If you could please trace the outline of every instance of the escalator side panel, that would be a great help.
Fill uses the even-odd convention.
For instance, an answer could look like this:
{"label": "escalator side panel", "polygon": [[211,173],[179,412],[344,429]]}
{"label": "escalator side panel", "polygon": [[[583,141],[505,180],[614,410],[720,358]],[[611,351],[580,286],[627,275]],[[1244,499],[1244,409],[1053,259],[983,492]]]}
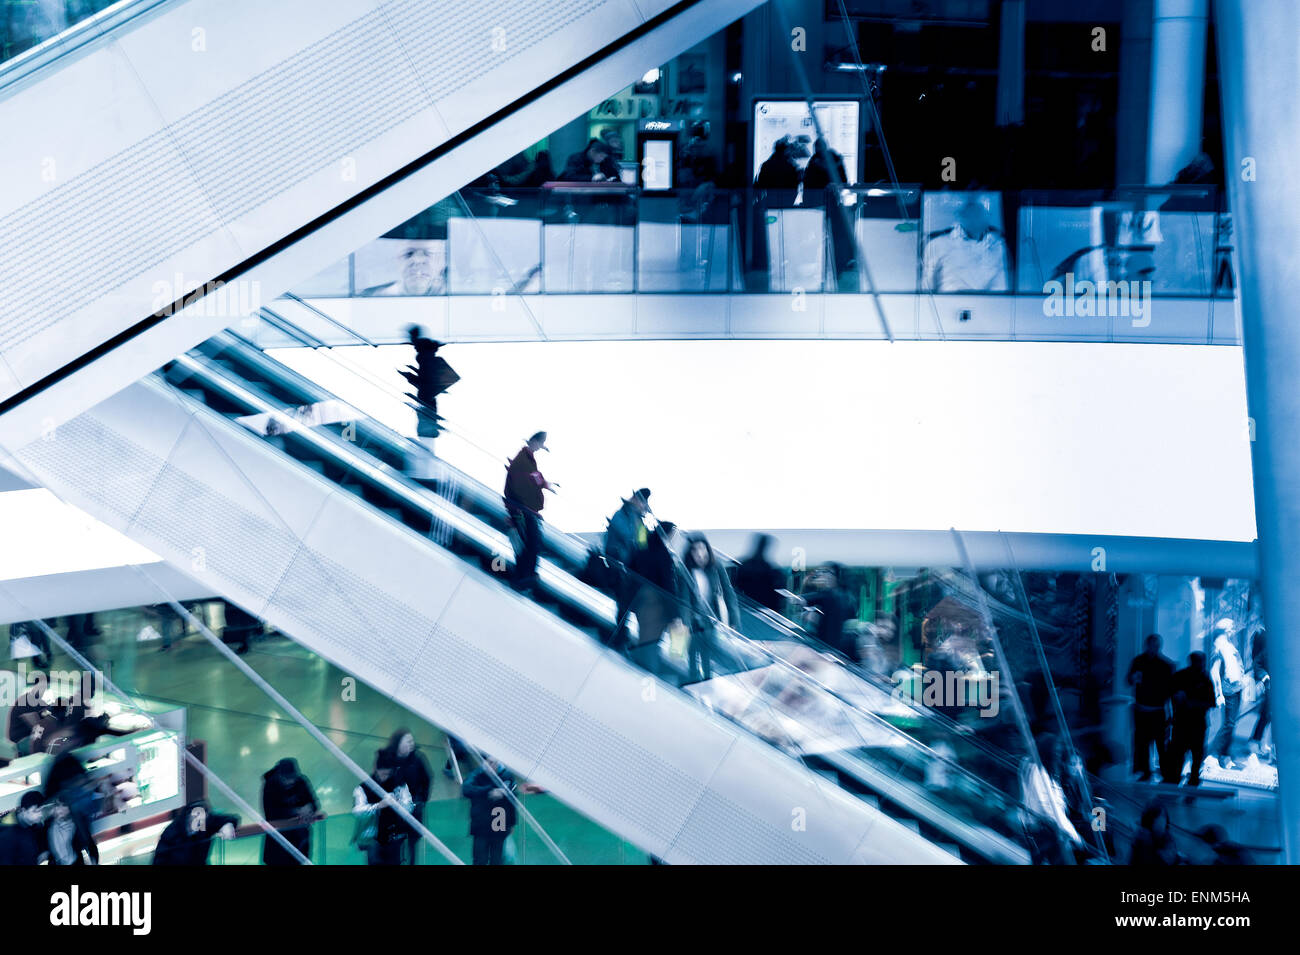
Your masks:
{"label": "escalator side panel", "polygon": [[[552,4],[513,0],[458,4],[415,2],[372,4],[288,0],[274,5],[190,0],[139,24],[129,23],[63,69],[54,66],[0,101],[0,121],[12,146],[0,159],[0,173],[11,186],[0,200],[0,230],[13,250],[0,264],[0,445],[25,445],[51,422],[66,420],[349,253],[358,243],[386,231],[591,106],[642,72],[748,11],[758,0],[699,0],[676,5],[666,24],[647,24],[631,0],[574,0]],[[222,301],[215,292],[182,311],[192,290],[213,281],[229,282]],[[317,24],[316,34],[284,44],[300,22]],[[496,24],[505,24],[504,49],[493,51]]]}
{"label": "escalator side panel", "polygon": [[[535,779],[572,807],[655,854],[674,862],[846,863],[871,858],[893,861],[953,861],[946,853],[737,727],[646,676],[569,626],[345,493],[222,417],[149,379],[59,428],[56,440],[33,442],[17,458],[41,483],[97,518],[115,527],[365,682]],[[801,808],[808,823],[802,830],[791,822]]]}

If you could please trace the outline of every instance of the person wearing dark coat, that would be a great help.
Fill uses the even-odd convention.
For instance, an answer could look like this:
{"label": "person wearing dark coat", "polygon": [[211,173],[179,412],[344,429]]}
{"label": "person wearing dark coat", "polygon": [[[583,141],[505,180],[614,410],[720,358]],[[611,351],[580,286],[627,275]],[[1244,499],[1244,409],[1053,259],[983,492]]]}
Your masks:
{"label": "person wearing dark coat", "polygon": [[837,151],[833,150],[823,138],[819,137],[814,142],[813,154],[804,172],[803,178],[804,190],[804,205],[809,206],[820,206],[826,202],[826,191],[828,187],[835,186],[843,187],[849,183],[842,156]]}
{"label": "person wearing dark coat", "polygon": [[609,146],[605,141],[593,137],[582,150],[570,156],[560,177],[562,181],[579,182],[621,182],[617,161],[611,155]]}
{"label": "person wearing dark coat", "polygon": [[1264,734],[1271,722],[1271,680],[1268,661],[1266,631],[1261,629],[1253,634],[1250,644],[1251,670],[1258,689],[1256,710],[1257,718],[1250,740],[1253,749],[1260,755],[1267,757],[1269,752],[1262,747]]}
{"label": "person wearing dark coat", "polygon": [[384,795],[377,794],[370,786],[359,784],[353,791],[353,812],[358,821],[358,829],[352,840],[367,854],[368,865],[395,866],[401,865],[410,830],[396,810],[390,805],[381,804],[391,795],[393,802],[410,811],[413,804],[409,789],[398,773],[398,759],[395,753],[386,748],[378,751],[372,779]]}
{"label": "person wearing dark coat", "polygon": [[[311,850],[311,824],[320,807],[310,782],[299,770],[296,760],[285,757],[263,775],[262,801],[263,815],[268,822],[281,826],[279,830],[286,840],[304,856],[310,858]],[[268,834],[264,839],[262,862],[269,866],[291,866],[301,864],[281,843]],[[281,823],[298,823],[285,827]]]}
{"label": "person wearing dark coat", "polygon": [[1155,743],[1159,764],[1163,763],[1168,727],[1167,707],[1173,692],[1174,663],[1160,653],[1161,639],[1158,634],[1151,634],[1146,639],[1143,653],[1134,658],[1128,671],[1127,682],[1134,687],[1135,697],[1133,719],[1133,770],[1143,782],[1151,777],[1150,748]]}
{"label": "person wearing dark coat", "polygon": [[628,656],[633,662],[653,675],[662,675],[661,639],[675,620],[685,622],[690,616],[692,582],[674,548],[676,537],[676,524],[662,521],[648,537],[646,548],[635,556],[632,570],[636,577],[636,591],[629,604],[636,616],[638,631],[637,642],[628,648]]}
{"label": "person wearing dark coat", "polygon": [[18,809],[13,812],[15,819],[13,825],[0,825],[0,866],[37,866],[48,853],[42,797],[35,791],[27,791],[21,797]]}
{"label": "person wearing dark coat", "polygon": [[[470,834],[473,839],[472,861],[474,865],[504,865],[504,844],[518,821],[516,805],[482,764],[466,778],[462,786],[462,795],[470,801]],[[500,781],[513,793],[516,787],[515,777],[502,763],[485,754],[484,761],[490,763]]]}
{"label": "person wearing dark coat", "polygon": [[[423,822],[424,812],[430,796],[433,779],[429,763],[419,751],[413,734],[405,728],[395,731],[390,740],[388,748],[396,757],[396,772],[401,782],[407,786],[413,803],[410,813],[418,822]],[[408,837],[404,852],[404,863],[415,864],[417,843],[420,837],[419,833],[403,821]]]}
{"label": "person wearing dark coat", "polygon": [[415,351],[415,363],[401,373],[405,380],[415,388],[414,397],[425,406],[430,415],[421,418],[419,434],[436,436],[437,398],[448,390],[460,378],[446,361],[437,354],[443,343],[424,336],[419,326],[410,326],[407,330],[409,341]]}
{"label": "person wearing dark coat", "polygon": [[1177,785],[1181,778],[1183,761],[1190,750],[1191,764],[1188,785],[1199,786],[1201,765],[1204,759],[1208,714],[1215,706],[1215,688],[1206,668],[1205,653],[1195,652],[1190,654],[1188,666],[1178,671],[1173,677],[1173,716],[1171,740],[1163,773],[1164,782]]}
{"label": "person wearing dark coat", "polygon": [[856,659],[856,648],[853,637],[845,637],[844,630],[845,623],[855,616],[852,596],[845,586],[843,567],[832,563],[826,565],[815,578],[816,590],[803,595],[802,600],[806,607],[817,611],[816,636],[822,643],[852,659]]}
{"label": "person wearing dark coat", "polygon": [[783,609],[784,600],[777,591],[786,587],[785,574],[770,562],[767,556],[774,539],[770,534],[756,534],[752,553],[739,564],[735,571],[734,586],[736,591],[763,607],[778,612]]}
{"label": "person wearing dark coat", "polygon": [[504,493],[504,502],[512,524],[520,539],[520,547],[515,559],[513,585],[521,591],[534,588],[537,578],[537,567],[542,543],[541,512],[544,505],[543,490],[555,487],[540,473],[535,456],[539,450],[546,450],[547,433],[543,431],[534,434],[509,463]]}
{"label": "person wearing dark coat", "polygon": [[236,645],[236,652],[242,655],[249,651],[252,637],[262,631],[263,626],[261,620],[229,601],[223,601],[225,622],[222,633],[222,639],[224,643]]}
{"label": "person wearing dark coat", "polygon": [[644,521],[649,506],[650,488],[641,488],[625,501],[617,512],[609,519],[604,539],[604,555],[615,575],[616,627],[609,644],[617,650],[623,650],[627,644],[628,620],[632,601],[636,593],[637,583],[631,571],[638,554],[646,548],[649,538],[649,532]]}
{"label": "person wearing dark coat", "polygon": [[782,138],[774,144],[772,154],[763,163],[756,178],[756,185],[761,189],[793,192],[798,189],[801,179],[801,171],[792,156],[792,144],[788,138]]}
{"label": "person wearing dark coat", "polygon": [[1129,861],[1129,865],[1140,866],[1168,866],[1177,865],[1180,859],[1176,844],[1172,835],[1167,811],[1157,803],[1153,803],[1144,810],[1140,827],[1132,842]]}
{"label": "person wearing dark coat", "polygon": [[205,800],[196,800],[175,811],[172,821],[163,832],[156,847],[152,864],[156,866],[207,866],[212,839],[219,837],[225,839],[233,838],[239,821],[238,816],[214,812]]}

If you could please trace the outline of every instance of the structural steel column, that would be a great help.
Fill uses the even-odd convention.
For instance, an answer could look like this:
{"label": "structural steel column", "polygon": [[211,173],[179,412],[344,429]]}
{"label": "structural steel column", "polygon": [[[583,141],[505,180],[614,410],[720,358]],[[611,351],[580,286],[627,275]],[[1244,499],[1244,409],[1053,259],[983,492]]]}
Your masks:
{"label": "structural steel column", "polygon": [[1300,149],[1300,116],[1292,106],[1300,81],[1300,5],[1292,0],[1216,0],[1215,10],[1222,89],[1226,179],[1234,222],[1249,415],[1254,436],[1252,451],[1260,572],[1266,624],[1271,632],[1270,655],[1273,731],[1278,755],[1283,842],[1288,864],[1300,862],[1300,435],[1300,180],[1295,165]]}
{"label": "structural steel column", "polygon": [[1201,149],[1208,14],[1208,0],[1155,0],[1151,47],[1151,90],[1149,110],[1147,164],[1147,184],[1167,184]]}

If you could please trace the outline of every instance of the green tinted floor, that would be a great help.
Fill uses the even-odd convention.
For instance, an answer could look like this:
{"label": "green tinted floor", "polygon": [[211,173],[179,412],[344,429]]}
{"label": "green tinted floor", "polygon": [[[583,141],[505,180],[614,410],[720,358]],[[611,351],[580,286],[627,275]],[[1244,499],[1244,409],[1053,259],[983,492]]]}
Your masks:
{"label": "green tinted floor", "polygon": [[[200,635],[192,633],[162,653],[160,640],[140,641],[147,625],[160,630],[157,618],[142,609],[96,614],[99,633],[82,651],[126,693],[186,708],[189,738],[207,743],[207,766],[259,811],[262,774],[283,757],[293,757],[314,786],[321,808],[333,818],[316,826],[312,856],[315,862],[361,864],[365,859],[349,845],[352,834],[351,795],[357,779],[274,702],[224,658]],[[411,730],[436,779],[425,821],[427,827],[463,860],[469,862],[468,803],[460,797],[458,784],[441,772],[446,760],[445,736],[438,728],[359,681],[345,696],[346,673],[283,636],[270,634],[257,640],[244,660],[363,769],[371,770],[376,752],[399,727]],[[525,806],[572,862],[592,864],[645,864],[646,855],[546,794],[523,796]],[[557,860],[542,838],[521,821],[512,840],[517,863],[550,864]],[[213,851],[213,861],[254,865],[260,856],[261,835],[224,844]],[[197,610],[219,634],[221,606],[214,603]],[[218,810],[239,812],[215,787],[208,796]],[[55,649],[54,669],[73,666],[65,654]],[[422,845],[423,861],[442,862],[433,847]],[[463,760],[463,772],[473,770],[472,760]],[[66,621],[59,620],[56,631],[66,633]]]}

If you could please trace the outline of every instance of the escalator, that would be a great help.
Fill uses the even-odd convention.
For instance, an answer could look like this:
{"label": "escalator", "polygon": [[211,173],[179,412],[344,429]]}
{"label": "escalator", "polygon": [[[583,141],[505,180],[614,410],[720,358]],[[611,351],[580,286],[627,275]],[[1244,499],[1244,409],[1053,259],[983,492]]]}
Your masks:
{"label": "escalator", "polygon": [[449,2],[409,0],[361,4],[290,0],[271,5],[230,4],[220,0],[124,0],[0,65],[0,125],[6,129],[5,192],[0,202],[0,228],[9,249],[0,270],[0,446],[18,448],[246,314],[496,165],[757,5],[757,0],[601,0]]}
{"label": "escalator", "polygon": [[[526,600],[501,583],[499,569],[513,551],[494,521],[495,495],[461,475],[447,474],[430,489],[411,482],[383,456],[404,453],[404,439],[356,418],[315,426],[267,427],[272,418],[328,398],[235,336],[225,334],[58,430],[56,437],[23,448],[14,466],[173,562],[380,691],[501,758],[604,826],[671,862],[1025,862],[1014,802],[875,712],[888,701],[853,702],[861,687],[830,688],[768,644],[725,632],[713,679],[680,690],[651,680],[595,640],[614,623],[614,601],[577,581],[557,558],[543,561],[537,601]],[[548,552],[581,547],[557,534]]]}
{"label": "escalator", "polygon": [[[759,628],[755,608],[746,607],[746,630],[762,634],[763,640],[749,639],[734,630],[721,633],[712,678],[686,687],[688,693],[789,753],[796,761],[957,858],[972,862],[1025,863],[1029,855],[1020,843],[1019,810],[1014,801],[964,768],[954,757],[968,743],[961,732],[924,718],[924,732],[901,730],[890,718],[914,721],[926,715],[923,708],[904,705],[880,685],[873,685],[812,650],[793,629]],[[445,464],[438,479],[420,488],[401,474],[412,455],[424,453],[418,445],[341,407],[337,399],[228,331],[166,367],[163,377],[204,407],[220,412],[372,506],[488,573],[504,569],[502,558],[514,552],[501,529],[507,518],[499,494]],[[556,617],[598,639],[609,634],[615,625],[613,600],[575,580],[587,560],[587,544],[547,527],[537,601]],[[272,311],[266,316],[283,331],[302,334]],[[671,667],[668,681],[681,684],[687,676],[684,666]]]}

